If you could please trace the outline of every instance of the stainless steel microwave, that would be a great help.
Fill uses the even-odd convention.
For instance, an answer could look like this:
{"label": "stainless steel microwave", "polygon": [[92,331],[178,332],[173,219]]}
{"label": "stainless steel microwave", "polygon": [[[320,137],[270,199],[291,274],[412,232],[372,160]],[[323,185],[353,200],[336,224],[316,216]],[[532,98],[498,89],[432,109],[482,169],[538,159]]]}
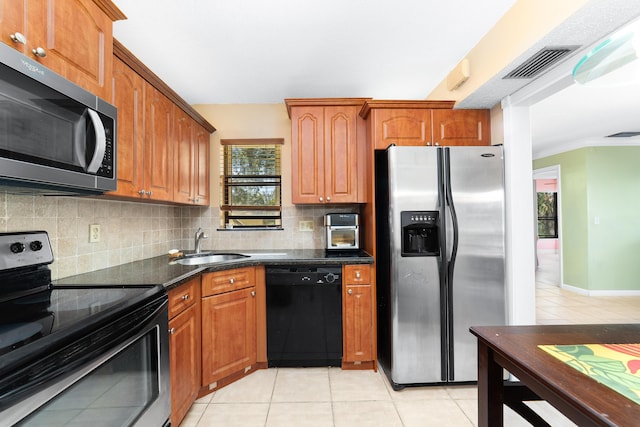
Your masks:
{"label": "stainless steel microwave", "polygon": [[116,133],[117,111],[115,107],[10,47],[0,42],[0,187],[10,192],[52,194],[97,194],[116,189]]}

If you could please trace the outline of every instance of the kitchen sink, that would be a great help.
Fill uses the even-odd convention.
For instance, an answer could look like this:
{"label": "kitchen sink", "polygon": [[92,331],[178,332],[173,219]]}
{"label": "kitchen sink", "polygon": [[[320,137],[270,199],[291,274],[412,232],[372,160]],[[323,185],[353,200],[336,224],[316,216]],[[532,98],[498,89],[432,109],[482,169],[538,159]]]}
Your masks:
{"label": "kitchen sink", "polygon": [[250,257],[246,255],[234,253],[220,253],[216,254],[210,253],[202,253],[200,254],[192,254],[184,258],[179,259],[175,262],[185,265],[193,265],[208,264],[229,261]]}

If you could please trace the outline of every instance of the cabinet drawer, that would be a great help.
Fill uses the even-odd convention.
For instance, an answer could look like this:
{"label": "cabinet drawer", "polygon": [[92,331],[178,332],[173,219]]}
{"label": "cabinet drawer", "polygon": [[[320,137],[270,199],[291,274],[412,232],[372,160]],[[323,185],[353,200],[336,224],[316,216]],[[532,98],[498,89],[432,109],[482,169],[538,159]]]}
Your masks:
{"label": "cabinet drawer", "polygon": [[370,284],[370,272],[371,270],[370,265],[343,265],[343,285],[351,285],[366,284]]}
{"label": "cabinet drawer", "polygon": [[205,274],[202,278],[202,296],[208,296],[231,291],[248,287],[255,286],[255,268],[251,267],[247,267]]}
{"label": "cabinet drawer", "polygon": [[173,318],[187,308],[191,306],[198,301],[200,297],[199,292],[200,279],[196,278],[188,282],[173,289],[168,292],[169,308],[169,319]]}

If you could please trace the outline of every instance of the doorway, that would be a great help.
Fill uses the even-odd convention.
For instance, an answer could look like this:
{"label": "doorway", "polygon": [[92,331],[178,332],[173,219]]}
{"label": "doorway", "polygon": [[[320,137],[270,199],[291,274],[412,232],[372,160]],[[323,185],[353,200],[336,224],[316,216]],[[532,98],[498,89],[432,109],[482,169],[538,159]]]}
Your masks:
{"label": "doorway", "polygon": [[560,165],[538,169],[533,171],[536,205],[535,203],[536,229],[535,249],[536,257],[536,287],[545,286],[562,287],[562,281],[561,208]]}

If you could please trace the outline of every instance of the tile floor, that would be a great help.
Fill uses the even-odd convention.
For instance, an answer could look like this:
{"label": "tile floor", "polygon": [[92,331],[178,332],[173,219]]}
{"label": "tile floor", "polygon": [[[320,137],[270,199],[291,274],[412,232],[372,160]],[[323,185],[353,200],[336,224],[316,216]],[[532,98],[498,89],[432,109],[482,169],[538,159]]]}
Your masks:
{"label": "tile floor", "polygon": [[[476,425],[477,404],[475,386],[440,386],[409,388],[396,392],[392,390],[383,374],[370,371],[343,371],[338,368],[272,368],[265,370],[260,370],[194,403],[180,427],[361,427],[472,427]],[[534,402],[541,415],[555,426],[575,426],[543,402]],[[505,408],[505,426],[529,426],[521,418],[510,410]]]}
{"label": "tile floor", "polygon": [[590,323],[640,323],[640,296],[615,297],[611,296],[587,296],[563,289],[558,286],[560,282],[558,255],[552,251],[541,251],[539,258],[539,266],[536,276],[536,323],[541,324],[567,324]]}
{"label": "tile floor", "polygon": [[[181,425],[183,427],[361,427],[377,426],[384,427],[427,427],[431,426],[472,427],[477,425],[476,386],[438,386],[409,388],[396,392],[390,386],[384,374],[370,371],[343,371],[338,368],[273,368],[258,371],[196,402]],[[640,322],[640,297],[586,297],[558,288],[559,276],[554,253],[548,253],[541,257],[536,279],[537,285],[536,299],[538,323],[544,324]],[[545,402],[530,402],[531,406],[554,427],[576,426]],[[505,407],[505,427],[522,427],[530,425],[509,409]]]}

